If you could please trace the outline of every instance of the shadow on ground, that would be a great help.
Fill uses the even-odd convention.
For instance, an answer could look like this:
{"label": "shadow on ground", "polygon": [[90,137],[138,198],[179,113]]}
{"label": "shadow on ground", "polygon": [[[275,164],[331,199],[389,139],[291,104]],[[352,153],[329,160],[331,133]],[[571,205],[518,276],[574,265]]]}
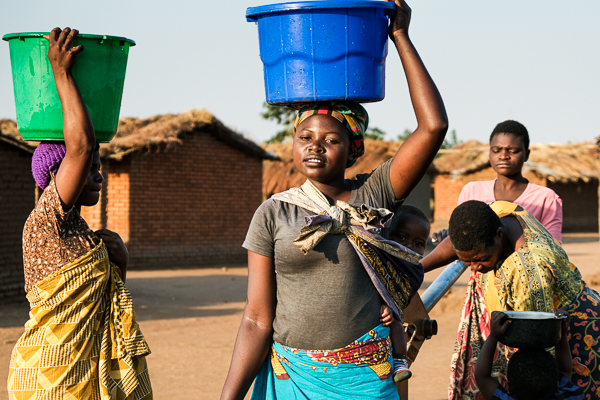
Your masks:
{"label": "shadow on ground", "polygon": [[[0,305],[0,328],[17,327],[22,327],[29,318],[29,303],[25,302],[21,302],[17,303],[11,304],[6,304]],[[25,297],[25,293],[23,291],[23,297]]]}
{"label": "shadow on ground", "polygon": [[229,315],[240,312],[246,299],[247,277],[239,275],[208,275],[206,276],[187,276],[140,278],[128,279],[127,285],[132,295],[138,320],[173,319]]}
{"label": "shadow on ground", "polygon": [[599,242],[600,240],[599,236],[570,236],[567,235],[563,236],[563,244],[580,243],[588,243]]}
{"label": "shadow on ground", "polygon": [[[165,319],[196,318],[231,315],[242,311],[246,297],[247,277],[242,275],[220,274],[218,275],[190,276],[160,277],[139,277],[131,276],[127,281],[127,285],[132,295],[138,321]],[[0,306],[0,328],[15,327],[22,327],[28,319],[29,307],[27,302]]]}

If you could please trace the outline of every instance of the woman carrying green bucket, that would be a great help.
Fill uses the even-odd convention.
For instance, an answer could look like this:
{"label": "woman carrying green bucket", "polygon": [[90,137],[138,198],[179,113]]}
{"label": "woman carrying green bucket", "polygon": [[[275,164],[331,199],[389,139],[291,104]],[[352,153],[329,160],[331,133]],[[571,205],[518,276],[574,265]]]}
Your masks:
{"label": "woman carrying green bucket", "polygon": [[9,399],[61,399],[66,398],[114,400],[149,400],[153,398],[145,357],[151,353],[136,321],[130,294],[124,284],[128,261],[128,252],[119,235],[105,229],[93,233],[80,215],[81,206],[92,206],[98,203],[103,178],[100,172],[100,157],[91,120],[71,71],[82,46],[72,47],[77,30],[55,28],[46,38],[49,42],[48,56],[62,107],[63,117],[64,142],[42,142],[35,151],[32,162],[32,173],[43,193],[24,226],[23,249],[27,298],[31,305],[30,319],[25,326],[25,332],[17,342],[12,353],[8,382]]}
{"label": "woman carrying green bucket", "polygon": [[[417,254],[370,231],[373,226],[383,226],[390,213],[413,189],[425,173],[444,140],[448,122],[442,98],[407,34],[411,12],[404,0],[396,0],[397,9],[389,26],[389,37],[394,42],[405,72],[418,127],[393,157],[369,174],[358,175],[356,179],[345,179],[345,169],[364,154],[364,135],[368,122],[366,111],[358,103],[346,102],[309,103],[299,109],[294,129],[293,154],[295,167],[308,179],[303,185],[278,194],[263,203],[255,213],[243,246],[248,250],[248,288],[246,305],[234,348],[230,369],[221,396],[222,400],[243,399],[254,380],[252,399],[341,399],[399,399],[392,375],[393,352],[389,329],[380,321],[380,306],[385,302],[397,315],[421,284],[423,273]],[[383,271],[390,272],[385,283],[379,274]]]}

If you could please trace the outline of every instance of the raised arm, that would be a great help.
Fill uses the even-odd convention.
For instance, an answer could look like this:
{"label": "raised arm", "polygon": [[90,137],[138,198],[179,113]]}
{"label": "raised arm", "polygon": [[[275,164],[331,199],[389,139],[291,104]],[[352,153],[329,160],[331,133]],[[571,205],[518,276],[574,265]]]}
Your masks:
{"label": "raised arm", "polygon": [[63,210],[67,211],[71,209],[76,202],[84,186],[90,168],[95,147],[95,137],[93,125],[84,102],[72,74],[72,68],[76,60],[77,54],[83,50],[83,46],[72,47],[73,39],[78,34],[77,30],[54,28],[49,35],[44,37],[49,40],[48,57],[51,65],[58,94],[61,102],[63,115],[63,128],[66,147],[66,154],[58,170],[56,177],[57,190],[62,203]]}
{"label": "raised arm", "polygon": [[269,352],[272,341],[273,330],[272,325],[275,316],[276,298],[276,289],[274,265],[273,259],[248,251],[248,288],[246,305],[236,340],[229,372],[222,391],[221,400],[243,399]]}
{"label": "raised arm", "polygon": [[420,261],[423,267],[425,272],[428,272],[446,265],[458,259],[458,258],[450,240],[450,237],[446,237],[435,249]]}
{"label": "raised arm", "polygon": [[408,31],[411,15],[411,10],[404,0],[395,0],[397,10],[390,24],[389,35],[393,41],[400,57],[408,84],[410,96],[417,121],[417,127],[413,134],[400,147],[393,160],[390,168],[391,184],[397,199],[405,198],[425,174],[443,142],[448,126],[448,120],[442,98],[439,92],[410,39]]}

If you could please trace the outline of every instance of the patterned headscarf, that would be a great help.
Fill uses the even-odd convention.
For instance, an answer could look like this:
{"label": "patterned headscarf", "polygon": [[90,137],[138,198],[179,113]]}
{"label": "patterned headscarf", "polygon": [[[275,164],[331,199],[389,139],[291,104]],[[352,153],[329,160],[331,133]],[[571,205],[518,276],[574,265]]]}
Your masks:
{"label": "patterned headscarf", "polygon": [[294,135],[299,125],[305,120],[310,117],[317,114],[326,115],[330,115],[344,125],[350,133],[353,146],[353,159],[347,163],[346,167],[352,166],[360,156],[364,155],[364,142],[365,132],[368,126],[368,115],[366,111],[360,104],[353,102],[313,102],[293,106],[298,109],[298,113],[294,127]]}
{"label": "patterned headscarf", "polygon": [[32,174],[38,186],[43,190],[47,187],[51,179],[51,173],[56,174],[60,165],[66,154],[66,146],[64,142],[57,141],[53,142],[47,141],[43,141],[38,146],[34,152],[32,159]]}

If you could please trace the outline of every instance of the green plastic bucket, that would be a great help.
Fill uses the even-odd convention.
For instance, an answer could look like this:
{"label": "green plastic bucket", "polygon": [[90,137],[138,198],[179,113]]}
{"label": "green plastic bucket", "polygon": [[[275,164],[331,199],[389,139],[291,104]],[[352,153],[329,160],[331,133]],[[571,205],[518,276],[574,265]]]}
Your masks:
{"label": "green plastic bucket", "polygon": [[[51,67],[47,55],[49,42],[42,37],[48,32],[8,33],[1,38],[9,43],[18,128],[24,140],[64,140],[62,108],[55,84]],[[77,55],[77,60],[72,72],[88,110],[94,126],[97,142],[109,142],[115,135],[117,130],[129,48],[136,44],[133,40],[121,37],[101,35],[79,34],[74,40],[74,46],[83,45],[84,50]]]}

